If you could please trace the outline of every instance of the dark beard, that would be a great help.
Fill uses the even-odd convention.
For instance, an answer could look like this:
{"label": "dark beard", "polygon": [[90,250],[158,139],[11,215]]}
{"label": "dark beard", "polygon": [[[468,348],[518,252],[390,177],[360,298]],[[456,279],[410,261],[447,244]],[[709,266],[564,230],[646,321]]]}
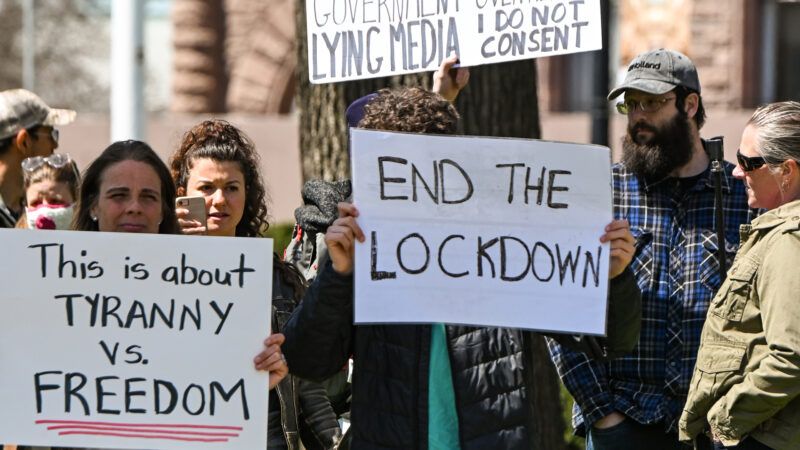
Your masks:
{"label": "dark beard", "polygon": [[[623,164],[641,178],[644,178],[652,182],[659,181],[665,178],[676,169],[686,164],[691,160],[693,148],[688,116],[677,113],[674,118],[661,129],[643,123],[628,126],[628,131],[623,140]],[[648,143],[636,143],[632,137],[640,130],[646,130],[651,131],[652,137]]]}

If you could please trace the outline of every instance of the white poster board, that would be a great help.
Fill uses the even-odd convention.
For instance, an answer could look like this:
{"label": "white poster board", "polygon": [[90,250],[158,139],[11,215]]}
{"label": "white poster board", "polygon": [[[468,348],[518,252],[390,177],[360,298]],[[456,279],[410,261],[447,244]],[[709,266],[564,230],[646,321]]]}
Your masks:
{"label": "white poster board", "polygon": [[306,0],[309,78],[312,83],[326,83],[434,70],[451,54],[458,54],[461,65],[470,66],[602,49],[600,0]]}
{"label": "white poster board", "polygon": [[598,241],[612,217],[610,151],[607,147],[529,140],[392,133],[351,129],[354,204],[359,210],[358,222],[367,240],[356,247],[355,288],[355,323],[451,323],[605,335],[609,252],[609,246]]}
{"label": "white poster board", "polygon": [[194,237],[144,234],[54,231],[0,230],[0,271],[5,279],[1,301],[0,331],[0,442],[71,447],[146,449],[265,449],[267,417],[268,373],[255,371],[253,360],[270,332],[272,241],[268,239]]}

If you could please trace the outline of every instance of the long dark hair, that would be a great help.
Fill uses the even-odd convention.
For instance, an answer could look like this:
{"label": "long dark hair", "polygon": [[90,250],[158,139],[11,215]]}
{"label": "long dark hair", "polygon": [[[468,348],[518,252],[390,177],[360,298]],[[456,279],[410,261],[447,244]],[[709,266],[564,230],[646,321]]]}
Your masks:
{"label": "long dark hair", "polygon": [[175,211],[176,190],[168,169],[164,163],[148,144],[134,140],[114,142],[104,150],[99,157],[94,160],[85,171],[79,192],[80,197],[77,203],[72,228],[76,230],[87,231],[99,231],[98,222],[91,219],[91,210],[98,200],[100,187],[105,172],[111,165],[130,160],[144,163],[152,167],[161,182],[162,220],[159,226],[158,234],[181,234]]}
{"label": "long dark hair", "polygon": [[176,188],[186,190],[190,172],[197,160],[205,158],[220,162],[234,162],[238,164],[243,175],[245,183],[245,206],[241,220],[236,226],[235,235],[243,237],[253,237],[261,235],[268,227],[267,194],[260,171],[260,159],[251,140],[239,129],[226,121],[217,119],[203,121],[190,129],[183,137],[179,147],[170,159],[170,169]]}

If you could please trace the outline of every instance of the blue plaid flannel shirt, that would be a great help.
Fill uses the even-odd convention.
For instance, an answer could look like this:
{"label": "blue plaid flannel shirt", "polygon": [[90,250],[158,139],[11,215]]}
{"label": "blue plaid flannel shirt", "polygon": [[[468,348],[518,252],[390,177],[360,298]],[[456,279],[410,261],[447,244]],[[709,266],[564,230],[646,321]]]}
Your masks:
{"label": "blue plaid flannel shirt", "polygon": [[[600,363],[589,359],[583,354],[570,351],[549,340],[548,346],[559,375],[576,402],[573,408],[573,426],[577,434],[583,435],[587,426],[616,410],[643,424],[663,422],[667,431],[674,431],[686,399],[709,303],[721,283],[718,271],[714,200],[714,176],[709,169],[696,178],[693,185],[686,186],[674,177],[650,184],[644,183],[622,165],[613,166],[614,217],[628,219],[636,242],[636,251],[631,266],[642,293],[642,325],[639,343],[631,353],[606,363]],[[739,225],[751,220],[744,184],[731,176],[734,165],[726,162],[723,180],[723,200],[726,247],[729,268],[739,244]]]}

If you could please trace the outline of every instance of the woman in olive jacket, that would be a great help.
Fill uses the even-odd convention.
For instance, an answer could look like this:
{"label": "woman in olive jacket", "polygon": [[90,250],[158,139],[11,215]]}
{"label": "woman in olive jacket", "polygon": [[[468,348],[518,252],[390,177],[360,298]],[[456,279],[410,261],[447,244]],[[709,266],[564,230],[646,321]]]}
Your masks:
{"label": "woman in olive jacket", "polygon": [[800,102],[782,102],[764,106],[755,111],[744,131],[737,156],[738,164],[732,175],[746,182],[749,207],[768,210],[750,224],[741,226],[741,245],[726,280],[713,300],[702,332],[701,343],[687,401],[679,425],[681,439],[688,441],[695,439],[698,448],[731,449],[771,449],[787,450],[800,448],[800,309],[797,302],[800,297]]}

